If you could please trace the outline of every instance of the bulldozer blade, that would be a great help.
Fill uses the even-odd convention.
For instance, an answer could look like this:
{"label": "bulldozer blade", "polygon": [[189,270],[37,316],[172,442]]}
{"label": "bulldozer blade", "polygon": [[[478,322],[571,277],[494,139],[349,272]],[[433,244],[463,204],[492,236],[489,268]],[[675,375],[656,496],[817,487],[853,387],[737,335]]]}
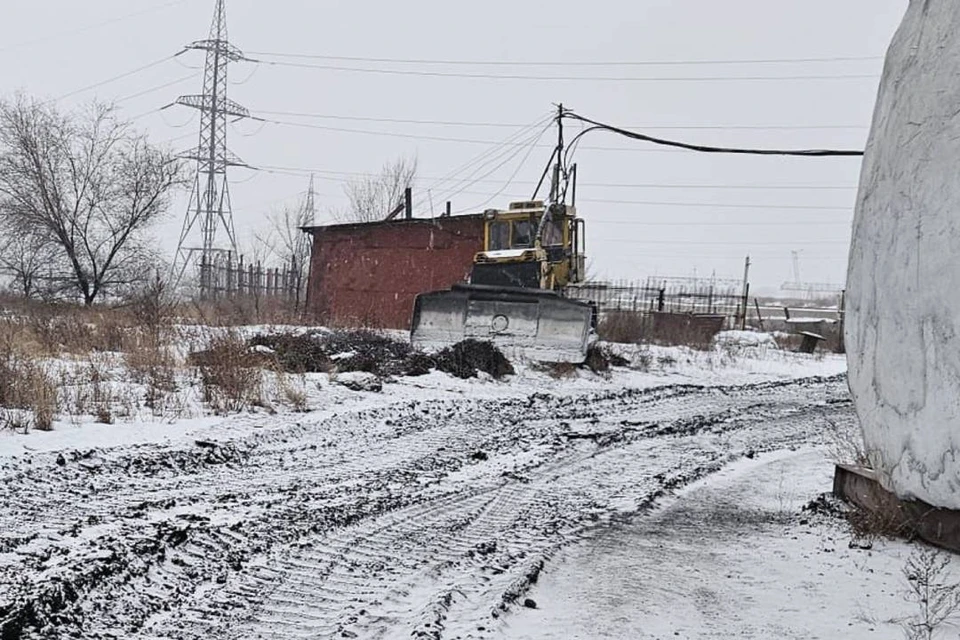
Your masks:
{"label": "bulldozer blade", "polygon": [[564,298],[552,292],[539,290],[462,285],[448,290],[417,295],[411,330],[411,341],[417,348],[438,349],[468,339],[491,341],[508,355],[546,362],[583,363],[593,338],[594,311],[590,304]]}

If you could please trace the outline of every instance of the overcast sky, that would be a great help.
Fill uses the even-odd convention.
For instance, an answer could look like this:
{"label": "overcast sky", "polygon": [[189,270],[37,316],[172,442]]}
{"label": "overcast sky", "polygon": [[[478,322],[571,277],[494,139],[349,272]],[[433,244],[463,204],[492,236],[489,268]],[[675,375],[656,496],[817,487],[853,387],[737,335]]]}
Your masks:
{"label": "overcast sky", "polygon": [[[558,103],[596,119],[654,134],[702,143],[744,146],[862,148],[867,137],[884,52],[907,6],[907,0],[661,0],[570,2],[539,3],[499,0],[471,3],[414,0],[402,3],[337,0],[228,0],[229,39],[253,58],[304,64],[312,68],[243,63],[231,67],[231,97],[266,118],[310,127],[248,122],[231,125],[230,148],[250,165],[284,172],[237,170],[230,174],[238,237],[246,242],[269,211],[297,201],[315,171],[321,224],[329,210],[344,205],[342,183],[347,175],[372,171],[400,154],[419,158],[416,216],[429,216],[451,198],[455,212],[506,206],[510,200],[529,198],[556,137],[547,130],[536,146],[495,147],[508,136],[532,145],[537,123]],[[588,223],[588,248],[595,277],[636,280],[651,275],[742,277],[744,256],[751,254],[753,285],[769,290],[792,278],[792,251],[798,251],[804,281],[843,282],[860,160],[718,156],[668,150],[599,133],[586,136],[576,156],[580,174],[578,210]],[[201,52],[159,62],[209,32],[214,0],[50,0],[34,2],[8,0],[0,26],[0,93],[6,97],[18,90],[54,99],[158,61],[150,68],[61,99],[66,107],[96,98],[119,101],[124,112],[159,140],[184,149],[196,143],[198,115],[183,107],[156,111],[180,95],[202,91]],[[489,151],[475,184],[439,183],[440,178]],[[186,201],[172,211],[160,234],[172,253]],[[817,59],[859,58],[813,62],[730,64],[687,64],[694,61]],[[432,64],[423,61],[564,62],[553,66]],[[417,60],[411,63],[280,57],[275,54]],[[461,123],[456,125],[377,121],[383,118]],[[436,75],[388,74],[382,70],[430,72]],[[662,61],[684,64],[628,64]]]}

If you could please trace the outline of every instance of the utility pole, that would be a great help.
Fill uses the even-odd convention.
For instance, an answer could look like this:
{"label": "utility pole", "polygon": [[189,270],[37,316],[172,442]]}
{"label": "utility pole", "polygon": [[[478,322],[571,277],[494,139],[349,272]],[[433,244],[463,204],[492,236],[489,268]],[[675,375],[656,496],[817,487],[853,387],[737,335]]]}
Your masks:
{"label": "utility pole", "polygon": [[[216,0],[214,17],[208,39],[194,42],[186,46],[181,54],[192,49],[206,52],[203,94],[181,96],[173,103],[196,109],[202,112],[198,146],[180,156],[197,162],[197,169],[190,201],[184,220],[174,264],[174,282],[179,284],[190,262],[197,263],[200,278],[199,293],[202,299],[213,297],[218,286],[214,265],[225,260],[227,268],[238,253],[227,176],[227,167],[248,166],[227,149],[227,119],[247,118],[251,115],[246,108],[227,97],[227,71],[230,63],[247,60],[241,51],[228,42],[227,35],[225,0]],[[194,230],[199,226],[201,246],[189,246]],[[217,234],[221,226],[226,235],[226,244],[218,245]]]}
{"label": "utility pole", "polygon": [[740,330],[745,330],[748,312],[749,288],[749,270],[751,265],[751,261],[749,255],[745,258],[745,266],[742,293],[742,315],[740,325]]}

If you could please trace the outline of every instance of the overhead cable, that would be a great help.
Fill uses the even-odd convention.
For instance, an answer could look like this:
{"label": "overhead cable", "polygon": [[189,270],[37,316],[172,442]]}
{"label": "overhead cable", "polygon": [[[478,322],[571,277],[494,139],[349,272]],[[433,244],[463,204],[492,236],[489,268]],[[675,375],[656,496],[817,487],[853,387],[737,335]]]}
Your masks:
{"label": "overhead cable", "polygon": [[799,81],[822,80],[876,80],[880,77],[877,73],[866,74],[831,74],[756,76],[700,76],[696,77],[670,76],[557,76],[510,74],[467,73],[439,71],[426,71],[395,69],[382,69],[366,67],[348,67],[336,65],[324,65],[259,59],[249,61],[272,66],[354,73],[451,78],[501,80],[519,80],[531,82],[580,81],[589,82],[707,82],[730,81]]}
{"label": "overhead cable", "polygon": [[137,74],[166,62],[175,58],[175,56],[170,55],[128,71],[109,78],[63,94],[55,98],[55,100],[61,100],[114,82]]}
{"label": "overhead cable", "polygon": [[800,156],[811,157],[857,157],[865,155],[862,150],[812,149],[775,149],[724,147],[697,144],[655,137],[607,124],[582,116],[571,111],[565,111],[563,117],[583,122],[592,126],[579,133],[570,144],[570,149],[575,149],[580,138],[587,133],[598,130],[608,131],[629,138],[668,147],[676,148],[705,153],[712,153],[752,155]]}
{"label": "overhead cable", "polygon": [[[483,122],[413,119],[386,117],[369,117],[338,114],[319,114],[315,113],[253,109],[257,113],[267,115],[306,118],[313,119],[421,125],[502,128],[516,129],[525,126],[519,123]],[[630,128],[650,130],[816,130],[860,130],[869,129],[867,125],[860,124],[856,125],[637,125]]]}
{"label": "overhead cable", "polygon": [[253,51],[250,55],[256,55],[280,58],[309,59],[372,63],[436,65],[457,66],[556,66],[560,67],[633,66],[733,65],[738,64],[780,64],[875,61],[882,60],[882,56],[845,56],[794,58],[742,59],[697,60],[597,61],[561,61],[557,60],[543,61],[435,59],[413,58],[389,58],[319,55]]}

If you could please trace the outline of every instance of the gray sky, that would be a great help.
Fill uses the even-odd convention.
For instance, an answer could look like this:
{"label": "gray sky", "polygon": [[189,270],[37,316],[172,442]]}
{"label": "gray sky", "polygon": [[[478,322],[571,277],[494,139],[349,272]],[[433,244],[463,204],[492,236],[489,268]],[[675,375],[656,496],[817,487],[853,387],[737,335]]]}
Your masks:
{"label": "gray sky", "polygon": [[[383,162],[404,154],[418,156],[417,215],[430,216],[429,194],[438,213],[449,197],[456,212],[508,205],[509,200],[528,198],[554,143],[554,130],[546,131],[537,148],[516,147],[474,175],[480,183],[452,185],[438,180],[518,131],[544,117],[557,101],[590,117],[654,134],[712,145],[861,148],[866,141],[885,49],[906,7],[907,0],[668,0],[556,2],[548,14],[541,3],[494,0],[478,3],[413,0],[409,2],[227,0],[230,40],[252,57],[281,61],[264,53],[399,59],[577,63],[870,57],[866,60],[751,64],[567,66],[406,64],[320,59],[281,59],[316,66],[503,76],[564,76],[564,80],[449,77],[242,64],[231,67],[231,97],[264,117],[328,129],[242,122],[230,128],[230,148],[252,166],[293,169],[285,174],[238,170],[231,174],[236,226],[242,243],[263,223],[264,213],[297,200],[315,170],[320,214],[345,203],[341,185],[347,174],[375,171]],[[588,225],[588,250],[596,277],[634,279],[654,275],[741,277],[745,254],[752,255],[754,286],[770,289],[793,277],[791,251],[799,251],[803,281],[843,281],[860,160],[716,156],[666,150],[604,134],[586,136],[576,157],[580,172],[578,208]],[[56,98],[170,56],[190,41],[207,37],[213,0],[49,0],[42,2],[7,1],[0,27],[0,95],[22,90],[46,98]],[[180,107],[156,111],[182,93],[200,93],[202,53],[193,52],[62,100],[65,107],[97,98],[115,101],[155,138],[185,149],[196,143],[197,114]],[[186,199],[162,228],[163,243],[173,251]],[[347,118],[394,119],[476,123],[471,126],[380,122]],[[267,112],[310,113],[322,119]],[[826,128],[750,129],[757,126]],[[743,76],[775,80],[731,80]]]}

